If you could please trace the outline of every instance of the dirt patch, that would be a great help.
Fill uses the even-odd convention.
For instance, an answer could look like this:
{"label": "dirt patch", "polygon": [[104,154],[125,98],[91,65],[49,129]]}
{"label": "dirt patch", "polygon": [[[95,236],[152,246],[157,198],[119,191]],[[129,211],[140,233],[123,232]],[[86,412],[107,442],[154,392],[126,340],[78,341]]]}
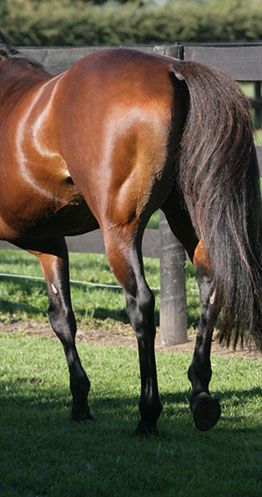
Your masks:
{"label": "dirt patch", "polygon": [[[137,344],[135,335],[129,325],[126,325],[124,331],[114,330],[105,330],[97,329],[91,330],[88,328],[80,327],[77,332],[77,342],[96,345],[110,346],[119,345],[132,348],[137,348]],[[0,332],[5,333],[9,333],[22,335],[46,337],[56,339],[56,337],[49,324],[35,321],[30,322],[16,322],[9,324],[0,323]],[[212,345],[212,353],[223,355],[234,354],[235,356],[253,358],[255,357],[262,358],[262,354],[254,348],[249,349],[246,345],[242,350],[239,346],[236,351],[221,345],[215,336]],[[188,342],[170,347],[161,347],[160,344],[159,329],[156,338],[156,348],[164,351],[171,352],[181,351],[193,353],[195,344],[195,336],[189,335]]]}

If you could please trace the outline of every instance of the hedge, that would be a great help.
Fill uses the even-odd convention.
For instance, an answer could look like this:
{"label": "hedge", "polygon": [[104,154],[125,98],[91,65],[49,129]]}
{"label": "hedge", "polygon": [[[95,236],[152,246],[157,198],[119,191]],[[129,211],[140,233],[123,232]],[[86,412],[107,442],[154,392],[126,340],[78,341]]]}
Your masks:
{"label": "hedge", "polygon": [[214,41],[261,40],[262,30],[262,10],[260,1],[247,2],[243,2],[236,8],[235,2],[210,2],[202,3],[174,1],[162,6],[150,4],[139,6],[139,2],[131,2],[121,5],[114,3],[109,3],[102,7],[82,0],[77,1],[59,0],[10,0],[1,0],[0,13],[0,29],[10,40],[15,45],[49,46],[118,45],[147,44],[168,44],[176,42],[201,42]]}

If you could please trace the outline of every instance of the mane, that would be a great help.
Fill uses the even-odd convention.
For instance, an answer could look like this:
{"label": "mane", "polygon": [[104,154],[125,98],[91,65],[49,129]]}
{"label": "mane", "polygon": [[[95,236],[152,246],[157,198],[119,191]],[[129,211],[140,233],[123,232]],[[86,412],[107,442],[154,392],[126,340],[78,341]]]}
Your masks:
{"label": "mane", "polygon": [[2,32],[0,30],[0,58],[8,59],[9,60],[13,60],[23,64],[28,64],[33,67],[39,68],[44,70],[43,66],[39,63],[30,58],[26,57],[23,55],[15,48],[9,43],[8,39],[4,36]]}

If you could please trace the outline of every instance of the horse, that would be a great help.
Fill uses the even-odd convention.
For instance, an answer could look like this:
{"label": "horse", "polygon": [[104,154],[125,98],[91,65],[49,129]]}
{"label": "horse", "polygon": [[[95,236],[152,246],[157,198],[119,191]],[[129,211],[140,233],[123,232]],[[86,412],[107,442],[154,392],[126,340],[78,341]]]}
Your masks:
{"label": "horse", "polygon": [[158,389],[154,345],[155,338],[154,297],[145,280],[141,245],[144,230],[151,215],[159,208],[164,212],[173,233],[183,245],[194,264],[200,292],[201,313],[193,357],[188,373],[192,388],[190,406],[196,427],[201,431],[214,427],[221,415],[219,399],[208,390],[212,372],[210,361],[212,334],[217,318],[221,313],[220,336],[226,343],[243,341],[247,333],[253,337],[258,347],[262,349],[261,317],[262,309],[261,203],[258,166],[253,140],[248,101],[236,83],[218,69],[204,64],[122,48],[105,48],[82,58],[65,72],[52,76],[39,64],[24,56],[1,35],[0,40],[0,237],[36,255],[40,262],[46,282],[49,303],[48,314],[52,328],[62,343],[68,365],[72,398],[71,420],[93,420],[88,401],[90,382],[83,368],[75,345],[76,325],[70,297],[68,258],[65,236],[83,234],[99,227],[102,231],[109,266],[125,292],[127,316],[137,336],[141,379],[140,416],[134,435],[158,434],[157,421],[162,410]]}

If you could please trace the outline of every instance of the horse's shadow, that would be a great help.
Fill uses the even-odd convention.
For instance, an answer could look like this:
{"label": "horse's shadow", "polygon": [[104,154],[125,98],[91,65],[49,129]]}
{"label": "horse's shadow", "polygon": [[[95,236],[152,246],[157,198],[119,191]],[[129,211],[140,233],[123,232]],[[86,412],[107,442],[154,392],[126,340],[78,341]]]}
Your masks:
{"label": "horse's shadow", "polygon": [[[0,381],[0,405],[2,420],[6,411],[15,409],[17,418],[23,423],[23,413],[27,412],[27,418],[34,417],[34,410],[38,419],[45,416],[50,420],[50,425],[54,421],[56,427],[61,426],[70,419],[71,397],[66,387],[59,390],[45,387],[41,385],[38,392],[37,385],[42,383],[42,379],[37,377],[20,377],[15,380],[5,381]],[[128,432],[138,419],[138,395],[126,396],[120,392],[103,396],[97,391],[91,391],[90,400],[90,406],[97,422],[93,425],[98,427],[108,420],[112,419],[112,428],[118,430],[117,426],[121,426],[121,430]],[[227,419],[228,423],[218,423],[219,430],[225,433],[232,430],[233,425],[235,431],[256,432],[262,435],[262,418],[254,424],[251,419],[250,428],[247,421],[244,428],[237,424],[244,418],[245,404],[256,397],[262,397],[262,388],[254,387],[249,390],[235,389],[216,391],[221,402],[222,412],[222,421]],[[189,406],[191,389],[180,392],[161,392],[161,401],[164,408],[159,423],[161,427],[160,436],[168,432],[169,437],[176,433],[179,427],[182,431],[180,437],[188,430],[195,430]],[[34,392],[23,395],[16,389],[23,383],[34,384]],[[225,415],[223,407],[229,403],[235,409],[241,409],[241,416]]]}

